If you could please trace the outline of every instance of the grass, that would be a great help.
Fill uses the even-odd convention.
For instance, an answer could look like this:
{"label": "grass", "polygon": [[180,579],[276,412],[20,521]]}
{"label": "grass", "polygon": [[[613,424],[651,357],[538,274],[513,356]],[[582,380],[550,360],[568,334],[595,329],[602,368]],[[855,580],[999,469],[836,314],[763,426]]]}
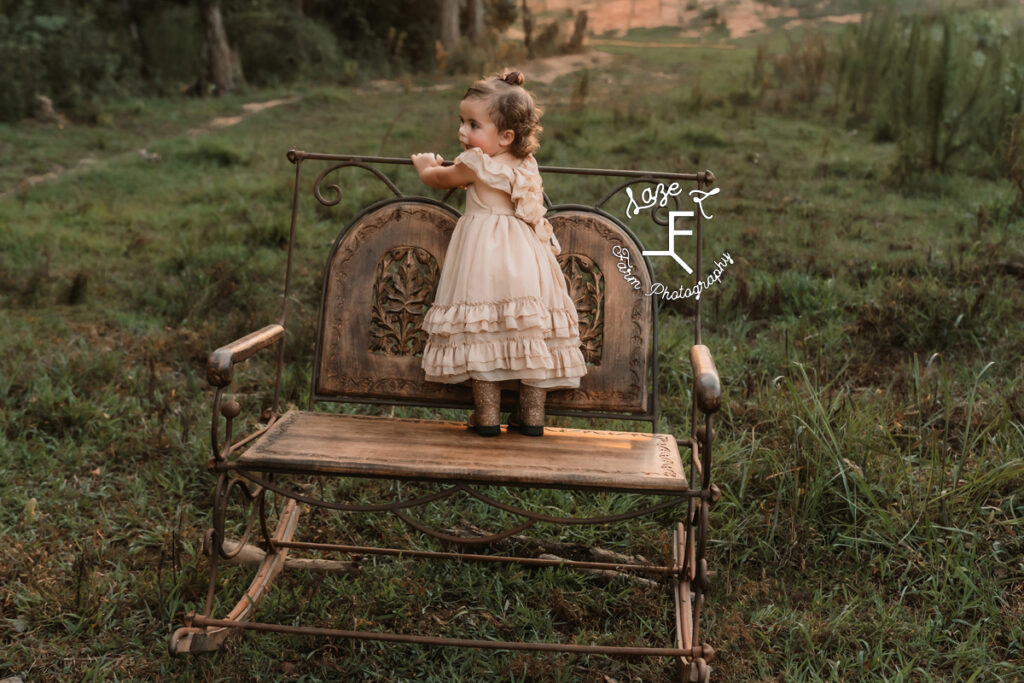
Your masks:
{"label": "grass", "polygon": [[[729,251],[737,261],[704,299],[705,331],[728,394],[717,429],[715,480],[725,494],[712,513],[714,578],[703,630],[720,655],[714,664],[718,680],[1018,679],[1024,675],[1024,429],[1023,224],[1006,210],[1015,195],[1009,182],[955,174],[925,175],[901,188],[886,182],[896,150],[829,118],[764,110],[746,94],[758,41],[744,38],[731,50],[695,51],[608,46],[618,60],[589,74],[583,109],[570,96],[579,74],[534,89],[547,110],[540,163],[715,171],[720,180],[706,247],[709,256]],[[6,159],[0,185],[13,191],[0,205],[0,515],[0,672],[35,680],[290,678],[306,680],[604,680],[665,680],[664,662],[447,650],[249,634],[225,654],[169,660],[165,641],[185,611],[202,606],[205,566],[199,539],[208,525],[213,480],[205,471],[210,394],[201,377],[207,352],[277,317],[292,170],[283,153],[289,148],[401,156],[430,148],[453,157],[456,102],[462,78],[447,92],[309,87],[296,103],[261,112],[232,127],[187,135],[209,118],[237,113],[242,98],[193,103],[154,101],[111,111],[122,137],[101,126],[74,126],[59,134],[34,122],[0,128]],[[342,627],[411,627],[496,637],[669,638],[658,593],[567,574],[377,561],[353,577],[288,576],[270,597],[264,615],[288,620],[297,614]],[[304,209],[284,401],[305,405],[321,263],[346,214],[378,197],[372,184],[356,184],[333,212]],[[663,431],[684,432],[688,401],[689,304],[668,301],[661,322]],[[232,385],[247,414],[258,411],[273,368],[257,356]],[[312,514],[313,533],[405,535],[398,523],[376,517],[343,526],[326,515]],[[638,525],[612,537],[658,558],[667,545],[658,525]],[[18,191],[18,178],[89,156],[97,162],[56,180]],[[550,176],[545,185],[553,200],[600,197],[605,189]],[[618,509],[617,499],[570,500],[533,501]],[[664,239],[663,231],[630,222],[647,245]],[[679,279],[673,265],[657,262],[658,280]],[[462,511],[486,523],[494,515],[467,504]],[[458,519],[433,507],[425,513],[441,523]],[[232,570],[225,579],[237,589],[247,579]],[[136,145],[160,155],[156,162],[133,152]],[[247,94],[254,101],[282,96],[278,91]],[[406,170],[399,184],[417,187]]]}

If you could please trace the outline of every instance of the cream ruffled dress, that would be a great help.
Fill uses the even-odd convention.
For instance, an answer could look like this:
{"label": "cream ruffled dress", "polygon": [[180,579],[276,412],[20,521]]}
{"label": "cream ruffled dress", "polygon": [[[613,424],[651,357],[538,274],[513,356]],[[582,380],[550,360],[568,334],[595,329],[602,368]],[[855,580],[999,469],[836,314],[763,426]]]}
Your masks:
{"label": "cream ruffled dress", "polygon": [[474,147],[460,154],[453,163],[466,165],[478,179],[468,186],[465,213],[458,221],[451,239],[435,296],[421,327],[429,333],[421,361],[428,381],[458,383],[471,378],[488,381],[521,380],[525,384],[549,389],[578,387],[587,370],[581,350],[577,313],[555,255],[561,250],[544,215],[542,180],[534,157],[530,154],[515,167],[501,160],[521,161],[512,156],[493,158]]}

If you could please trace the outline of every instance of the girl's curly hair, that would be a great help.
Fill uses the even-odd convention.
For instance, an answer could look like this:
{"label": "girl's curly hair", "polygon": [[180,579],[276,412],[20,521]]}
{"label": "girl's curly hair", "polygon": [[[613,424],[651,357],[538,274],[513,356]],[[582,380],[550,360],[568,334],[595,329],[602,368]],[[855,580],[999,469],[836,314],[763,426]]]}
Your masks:
{"label": "girl's curly hair", "polygon": [[525,80],[524,75],[517,71],[505,71],[500,75],[480,80],[468,88],[463,99],[480,98],[488,102],[488,110],[498,131],[513,129],[515,136],[509,151],[517,157],[523,158],[536,151],[539,147],[538,135],[542,130],[539,120],[543,112],[535,103],[532,94],[523,87]]}

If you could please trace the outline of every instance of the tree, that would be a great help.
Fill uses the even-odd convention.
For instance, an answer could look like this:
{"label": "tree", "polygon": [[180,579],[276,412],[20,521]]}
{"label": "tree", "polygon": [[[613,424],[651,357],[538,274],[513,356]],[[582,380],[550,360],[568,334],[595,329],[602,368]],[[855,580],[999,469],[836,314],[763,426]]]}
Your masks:
{"label": "tree", "polygon": [[460,0],[441,0],[440,13],[440,40],[445,49],[450,52],[460,40],[459,16]]}
{"label": "tree", "polygon": [[472,41],[479,41],[484,37],[485,29],[485,11],[484,0],[468,0],[468,32]]}
{"label": "tree", "polygon": [[123,16],[128,23],[129,34],[136,53],[139,66],[139,74],[144,81],[150,81],[151,75],[147,58],[147,47],[140,28],[144,15],[141,3],[130,0],[121,0],[121,8]]}
{"label": "tree", "polygon": [[532,39],[533,19],[532,14],[528,8],[526,0],[522,0],[522,17],[524,33],[524,44],[526,48],[528,58],[534,57]]}
{"label": "tree", "polygon": [[200,0],[200,12],[203,40],[203,49],[206,67],[206,76],[213,85],[217,94],[222,94],[232,91],[235,86],[235,70],[234,57],[227,39],[222,17],[219,0]]}

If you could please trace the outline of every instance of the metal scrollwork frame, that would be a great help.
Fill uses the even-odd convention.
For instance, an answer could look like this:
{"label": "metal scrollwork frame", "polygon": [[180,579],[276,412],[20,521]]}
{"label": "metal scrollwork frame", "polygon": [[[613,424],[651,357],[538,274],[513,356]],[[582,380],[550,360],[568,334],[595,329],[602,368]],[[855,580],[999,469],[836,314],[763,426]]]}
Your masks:
{"label": "metal scrollwork frame", "polygon": [[[444,489],[410,499],[372,505],[360,505],[334,502],[313,497],[273,482],[269,479],[240,468],[237,475],[255,484],[258,490],[268,490],[306,504],[341,512],[390,512],[418,531],[443,541],[460,544],[475,545],[490,543],[520,532],[539,522],[560,525],[603,525],[641,517],[681,504],[691,497],[685,494],[669,496],[667,500],[635,510],[618,514],[587,517],[568,517],[548,515],[505,503],[483,493],[468,484],[456,484]],[[404,511],[454,497],[457,493],[463,493],[493,508],[514,515],[526,518],[527,522],[495,534],[469,538],[447,534],[430,528]]]}
{"label": "metal scrollwork frame", "polygon": [[[225,386],[219,386],[214,397],[208,469],[217,477],[212,528],[208,531],[205,544],[210,563],[210,576],[203,613],[189,613],[185,626],[174,633],[169,644],[171,653],[205,651],[220,648],[228,637],[244,629],[410,643],[504,649],[674,657],[680,664],[680,680],[708,681],[713,648],[700,642],[700,615],[711,577],[706,560],[710,508],[721,494],[711,481],[712,415],[701,415],[694,404],[691,421],[691,438],[677,441],[680,454],[689,453],[691,482],[700,486],[684,493],[660,494],[664,500],[619,514],[589,517],[569,517],[545,514],[496,499],[463,481],[437,482],[441,489],[409,498],[371,504],[332,501],[311,496],[277,481],[275,473],[250,471],[238,465],[237,455],[274,425],[281,414],[278,406],[285,344],[283,338],[278,343],[278,363],[272,407],[261,415],[261,426],[251,433],[233,440],[233,422],[242,409],[235,400],[225,400]],[[676,646],[669,648],[635,647],[469,640],[258,623],[248,619],[293,550],[335,551],[352,555],[376,554],[439,559],[464,559],[586,569],[608,569],[654,575],[671,585],[676,610]],[[556,525],[600,525],[624,521],[685,505],[685,518],[674,529],[671,561],[666,564],[631,564],[410,549],[385,548],[293,541],[301,503],[344,513],[390,513],[415,530],[449,545],[487,546],[541,523]],[[287,318],[302,162],[309,159],[330,162],[314,179],[312,195],[324,207],[337,206],[345,196],[339,183],[324,184],[331,173],[350,166],[371,173],[397,198],[407,197],[376,164],[412,164],[408,159],[306,153],[292,149],[287,155],[296,168],[281,325]],[[467,538],[430,527],[411,513],[416,508],[453,498],[460,493],[523,520],[503,530]],[[251,539],[257,523],[264,557],[245,596],[223,620],[212,617],[219,564],[238,557]],[[696,182],[698,190],[712,185],[715,179],[711,172],[688,174],[553,167],[541,167],[541,172],[626,178],[589,208],[593,212],[606,215],[602,207],[629,186],[666,180]],[[232,498],[248,508],[241,535],[231,551],[225,545],[227,509]],[[268,515],[268,494],[284,501],[277,506],[277,526],[271,530]],[[701,214],[696,217],[697,250],[696,275],[701,277]],[[701,344],[700,300],[696,301],[695,344]],[[669,225],[657,208],[649,215],[657,225]],[[655,307],[652,336],[657,343],[657,311]],[[676,211],[680,207],[678,195],[672,197]],[[552,207],[548,194],[544,195],[545,206]],[[223,436],[219,420],[225,420]]]}
{"label": "metal scrollwork frame", "polygon": [[365,170],[377,177],[398,199],[405,196],[398,188],[391,179],[378,169],[359,161],[350,161],[330,166],[319,174],[313,184],[313,193],[318,202],[325,207],[331,207],[340,203],[343,198],[343,191],[337,183],[326,186],[337,195],[334,200],[329,200],[324,197],[322,191],[322,185],[327,175],[342,168],[353,167]]}

